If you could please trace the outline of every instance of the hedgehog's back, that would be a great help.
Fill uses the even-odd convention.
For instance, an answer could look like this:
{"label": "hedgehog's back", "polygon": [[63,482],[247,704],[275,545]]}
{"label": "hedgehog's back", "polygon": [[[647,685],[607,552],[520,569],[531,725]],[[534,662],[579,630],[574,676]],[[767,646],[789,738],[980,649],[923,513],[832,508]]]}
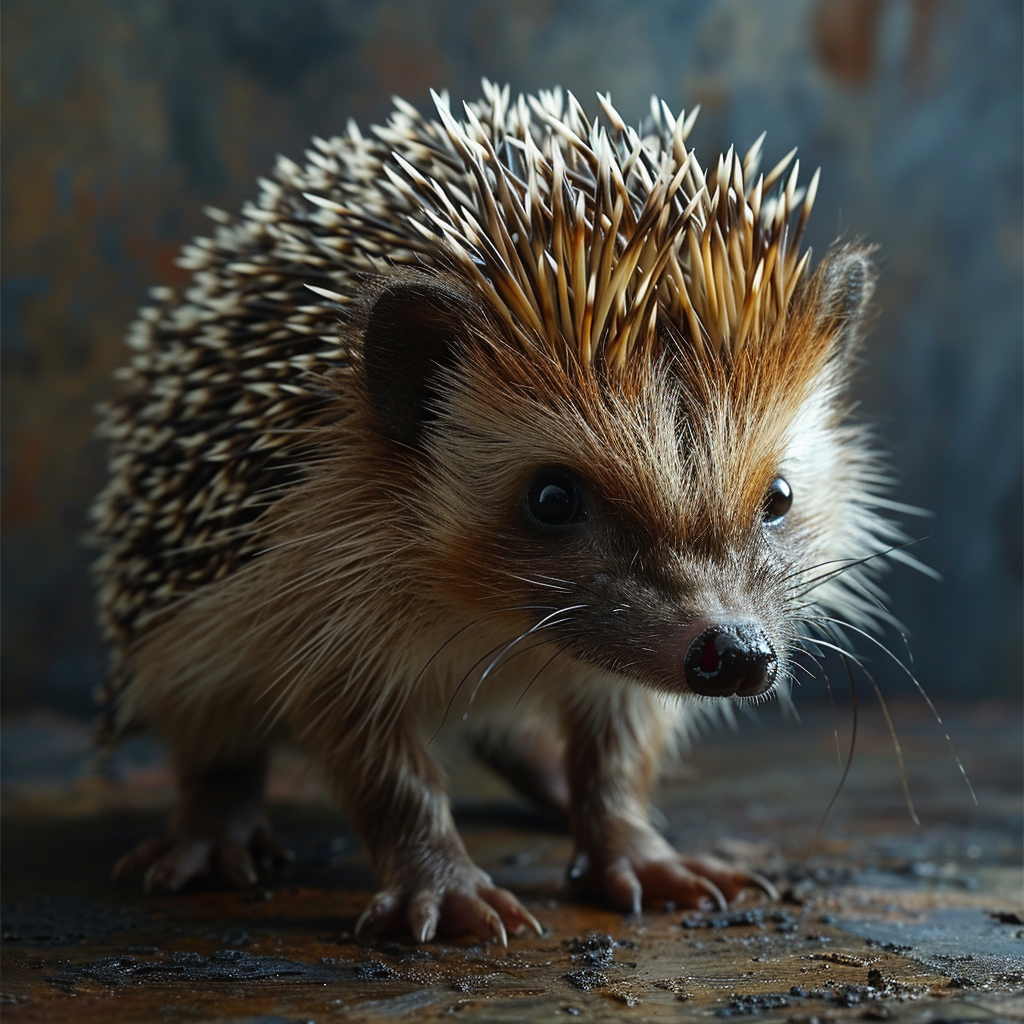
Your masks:
{"label": "hedgehog's back", "polygon": [[[350,356],[344,338],[343,305],[355,291],[354,275],[369,269],[366,256],[325,246],[319,208],[301,193],[341,196],[360,189],[355,179],[374,158],[376,148],[351,137],[319,144],[336,155],[328,167],[309,166],[305,171],[281,158],[275,182],[263,181],[259,205],[248,204],[237,221],[214,209],[207,212],[220,223],[213,239],[198,239],[184,250],[180,263],[195,274],[184,297],[167,288],[153,288],[153,304],[143,309],[129,332],[132,363],[118,374],[125,383],[122,395],[106,406],[99,434],[110,443],[111,479],[93,507],[95,544],[104,550],[95,567],[100,583],[100,621],[115,646],[115,670],[125,648],[178,599],[235,570],[261,549],[259,517],[296,475],[312,428],[337,416],[336,390],[328,381],[347,371]],[[307,284],[338,295],[328,301],[307,288]]]}

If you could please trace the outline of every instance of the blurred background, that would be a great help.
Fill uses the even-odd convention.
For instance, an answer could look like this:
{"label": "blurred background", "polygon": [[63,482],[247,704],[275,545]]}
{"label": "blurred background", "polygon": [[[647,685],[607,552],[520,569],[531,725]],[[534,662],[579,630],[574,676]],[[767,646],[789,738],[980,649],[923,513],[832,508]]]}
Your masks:
{"label": "blurred background", "polygon": [[[733,141],[744,150],[767,127],[766,166],[798,144],[803,168],[822,167],[822,185],[808,235],[818,254],[838,235],[866,237],[880,246],[879,313],[856,396],[891,454],[900,500],[934,510],[935,519],[908,521],[917,555],[944,575],[942,585],[901,567],[888,578],[893,607],[908,627],[916,670],[930,693],[945,699],[1019,695],[1022,675],[1022,11],[1020,0],[651,0],[571,2],[556,0],[4,0],[2,53],[3,655],[3,709],[41,708],[86,717],[104,667],[82,534],[88,505],[103,479],[104,452],[93,439],[94,405],[110,393],[112,370],[126,359],[121,337],[148,286],[186,280],[174,261],[180,244],[210,229],[199,210],[206,203],[237,210],[281,151],[300,161],[310,134],[335,135],[352,116],[363,126],[383,120],[395,92],[425,108],[430,87],[447,87],[456,101],[478,97],[481,74],[525,92],[561,83],[596,111],[595,92],[609,90],[620,112],[634,123],[645,114],[652,91],[676,108],[702,104],[692,142],[705,166]],[[873,658],[888,693],[907,693],[909,684],[896,668]]]}

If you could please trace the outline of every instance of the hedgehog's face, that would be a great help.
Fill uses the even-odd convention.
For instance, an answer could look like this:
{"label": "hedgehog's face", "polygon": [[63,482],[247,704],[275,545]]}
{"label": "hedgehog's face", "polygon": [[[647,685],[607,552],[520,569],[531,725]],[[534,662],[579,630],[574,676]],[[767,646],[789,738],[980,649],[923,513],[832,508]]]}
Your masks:
{"label": "hedgehog's face", "polygon": [[506,626],[510,639],[528,630],[527,645],[550,639],[582,661],[673,693],[754,697],[783,677],[810,598],[803,594],[816,565],[852,555],[862,527],[857,502],[861,461],[836,407],[838,365],[827,354],[792,373],[751,353],[749,365],[661,360],[612,389],[594,376],[508,352],[466,347],[450,366],[433,421],[417,429],[424,465],[413,497],[432,563],[430,573],[459,603]]}
{"label": "hedgehog's face", "polygon": [[[509,610],[509,631],[520,632],[524,614],[536,631],[531,640],[555,639],[579,659],[675,693],[750,697],[768,691],[785,670],[796,627],[797,568],[828,560],[834,539],[817,524],[834,519],[835,489],[845,450],[829,433],[829,410],[804,407],[786,424],[743,421],[743,412],[721,395],[716,410],[689,409],[674,379],[649,384],[642,408],[635,399],[606,401],[590,409],[552,408],[506,392],[503,411],[495,410],[495,380],[481,393],[464,393],[448,424],[439,424],[425,505],[432,510],[431,535],[439,556],[436,571],[479,610]],[[809,464],[799,452],[813,446],[817,459]]]}
{"label": "hedgehog's face", "polygon": [[[591,547],[604,549],[603,565],[595,565],[593,558],[575,561],[585,585],[574,588],[592,598],[565,619],[579,636],[569,645],[621,672],[651,678],[658,686],[671,691],[686,690],[709,697],[760,695],[772,687],[779,672],[780,650],[785,650],[786,621],[777,608],[787,606],[786,594],[771,594],[772,544],[758,542],[761,531],[781,531],[792,502],[792,489],[784,477],[776,476],[764,497],[758,523],[721,538],[715,550],[696,551],[683,539],[674,544],[668,539],[672,532],[692,533],[685,521],[701,511],[682,503],[675,509],[676,529],[667,522],[656,542],[651,524],[623,523],[630,515],[594,509],[603,502],[598,485],[585,483],[580,474],[549,466],[532,476],[522,500],[523,517],[535,533],[548,536],[555,547],[572,532],[592,532]],[[552,580],[542,576],[536,581],[551,588]],[[560,585],[567,592],[573,589],[567,579]],[[570,564],[560,570],[571,576]]]}

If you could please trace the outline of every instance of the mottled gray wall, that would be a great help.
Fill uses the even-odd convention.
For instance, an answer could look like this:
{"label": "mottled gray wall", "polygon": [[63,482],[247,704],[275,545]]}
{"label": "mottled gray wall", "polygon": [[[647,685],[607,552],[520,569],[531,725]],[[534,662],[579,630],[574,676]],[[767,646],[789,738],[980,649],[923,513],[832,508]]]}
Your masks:
{"label": "mottled gray wall", "polygon": [[[901,569],[890,580],[895,606],[912,631],[917,668],[933,692],[968,694],[1018,691],[1021,677],[1022,98],[1020,1],[922,0],[716,0],[560,3],[555,0],[351,3],[339,0],[8,0],[3,5],[3,670],[6,707],[37,703],[82,711],[102,669],[84,553],[77,541],[87,504],[102,475],[102,455],[90,438],[93,404],[108,392],[110,372],[124,357],[120,337],[146,286],[182,280],[172,261],[179,244],[204,228],[200,205],[239,206],[279,150],[300,157],[310,133],[336,133],[350,115],[364,125],[385,116],[391,92],[425,105],[429,86],[447,86],[456,98],[474,98],[481,73],[525,91],[561,82],[593,107],[595,91],[609,89],[620,111],[636,121],[655,90],[673,106],[703,104],[694,142],[706,163],[733,140],[745,148],[766,126],[768,160],[799,144],[804,167],[822,166],[822,186],[809,235],[818,252],[838,233],[867,236],[881,246],[880,315],[859,389],[901,476],[900,497],[938,513],[911,529],[929,536],[918,552],[947,578],[941,586]],[[890,689],[903,685],[894,671],[882,670]]]}

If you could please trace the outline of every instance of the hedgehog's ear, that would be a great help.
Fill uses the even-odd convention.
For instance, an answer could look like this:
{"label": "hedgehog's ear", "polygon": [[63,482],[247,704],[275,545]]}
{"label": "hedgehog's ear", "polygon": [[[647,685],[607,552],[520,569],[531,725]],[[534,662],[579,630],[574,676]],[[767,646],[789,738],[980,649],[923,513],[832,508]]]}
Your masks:
{"label": "hedgehog's ear", "polygon": [[819,328],[829,337],[829,359],[846,364],[850,362],[860,343],[875,286],[876,272],[870,257],[871,250],[854,245],[845,245],[831,249],[816,272],[818,283],[816,298]]}
{"label": "hedgehog's ear", "polygon": [[462,295],[434,280],[400,282],[389,287],[378,296],[370,311],[363,342],[364,376],[369,397],[391,439],[412,447],[418,446],[424,423],[433,417],[432,399],[436,396],[442,372],[454,364],[471,314],[468,301]]}

